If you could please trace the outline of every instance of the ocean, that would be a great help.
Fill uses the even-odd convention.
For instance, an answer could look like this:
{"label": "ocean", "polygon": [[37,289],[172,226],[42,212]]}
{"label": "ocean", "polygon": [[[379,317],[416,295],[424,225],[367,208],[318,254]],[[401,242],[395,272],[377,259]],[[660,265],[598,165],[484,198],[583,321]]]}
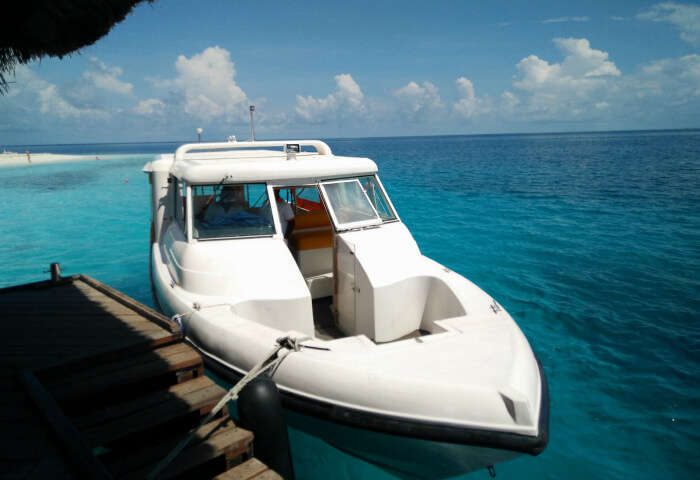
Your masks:
{"label": "ocean", "polygon": [[[505,307],[516,320],[540,358],[549,380],[551,401],[550,444],[539,457],[525,456],[495,467],[499,478],[604,479],[694,478],[700,470],[700,146],[700,130],[671,131],[339,139],[326,140],[336,154],[366,156],[378,162],[380,176],[401,217],[413,233],[423,253],[472,280]],[[86,273],[152,306],[148,275],[149,214],[149,183],[140,168],[157,153],[172,152],[180,143],[29,146],[7,146],[8,150],[76,154],[118,154],[112,159],[0,168],[0,220],[4,237],[0,245],[0,287],[45,279],[50,262],[60,262],[66,274]],[[388,479],[395,477],[377,467],[358,460],[298,430],[289,431],[297,478]],[[486,470],[465,477],[488,479]]]}

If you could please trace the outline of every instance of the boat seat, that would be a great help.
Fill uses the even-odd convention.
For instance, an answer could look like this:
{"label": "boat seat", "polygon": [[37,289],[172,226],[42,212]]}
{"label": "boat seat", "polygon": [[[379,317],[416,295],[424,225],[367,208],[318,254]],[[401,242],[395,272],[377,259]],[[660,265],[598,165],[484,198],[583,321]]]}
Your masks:
{"label": "boat seat", "polygon": [[324,211],[300,215],[295,216],[295,226],[292,234],[296,242],[296,247],[298,251],[333,247],[333,233],[331,227],[330,220],[327,213]]}
{"label": "boat seat", "polygon": [[294,237],[296,241],[297,250],[308,250],[333,247],[333,238],[332,231],[328,230],[306,232],[295,232]]}

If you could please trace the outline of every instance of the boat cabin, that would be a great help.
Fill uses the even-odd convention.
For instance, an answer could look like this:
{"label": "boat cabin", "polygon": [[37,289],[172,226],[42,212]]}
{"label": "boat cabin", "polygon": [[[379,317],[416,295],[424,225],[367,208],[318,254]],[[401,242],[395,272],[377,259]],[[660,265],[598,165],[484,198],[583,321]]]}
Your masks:
{"label": "boat cabin", "polygon": [[426,273],[424,260],[410,233],[402,223],[377,175],[377,166],[371,159],[335,156],[324,142],[312,141],[289,142],[235,142],[216,144],[192,144],[181,146],[174,155],[162,155],[145,167],[153,185],[153,251],[166,266],[172,278],[172,288],[178,287],[198,298],[212,296],[211,303],[229,302],[234,313],[281,330],[292,330],[327,339],[363,334],[375,342],[391,341],[437,328],[433,321],[465,313],[452,291],[438,279]]}

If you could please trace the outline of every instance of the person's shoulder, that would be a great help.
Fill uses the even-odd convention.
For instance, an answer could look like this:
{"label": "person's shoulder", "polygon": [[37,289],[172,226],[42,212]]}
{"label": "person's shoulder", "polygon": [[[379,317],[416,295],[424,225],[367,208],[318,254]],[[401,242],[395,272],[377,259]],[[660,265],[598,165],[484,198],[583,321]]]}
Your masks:
{"label": "person's shoulder", "polygon": [[292,207],[289,203],[285,202],[281,207],[285,214],[287,220],[294,217],[294,213]]}

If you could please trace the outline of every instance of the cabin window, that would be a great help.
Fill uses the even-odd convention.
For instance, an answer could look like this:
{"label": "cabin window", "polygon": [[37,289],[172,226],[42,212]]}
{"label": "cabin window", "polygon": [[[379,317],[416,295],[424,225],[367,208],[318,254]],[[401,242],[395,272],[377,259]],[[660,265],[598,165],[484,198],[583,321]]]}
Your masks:
{"label": "cabin window", "polygon": [[185,232],[186,206],[186,186],[184,182],[173,179],[176,183],[175,201],[174,210],[174,216],[183,233]]}
{"label": "cabin window", "polygon": [[273,235],[275,231],[266,184],[255,183],[253,184],[219,185],[198,185],[192,187],[192,206],[194,218],[193,239],[208,239]]}
{"label": "cabin window", "polygon": [[358,179],[346,180],[327,182],[320,184],[329,207],[329,211],[337,227],[341,229],[356,228],[381,223],[381,219],[364,190]]}
{"label": "cabin window", "polygon": [[296,214],[300,214],[316,212],[324,212],[325,210],[321,201],[318,189],[315,185],[311,186],[296,187],[294,190],[294,202],[296,209]]}
{"label": "cabin window", "polygon": [[382,220],[383,221],[388,221],[395,220],[396,216],[391,207],[375,175],[358,178],[367,196]]}

